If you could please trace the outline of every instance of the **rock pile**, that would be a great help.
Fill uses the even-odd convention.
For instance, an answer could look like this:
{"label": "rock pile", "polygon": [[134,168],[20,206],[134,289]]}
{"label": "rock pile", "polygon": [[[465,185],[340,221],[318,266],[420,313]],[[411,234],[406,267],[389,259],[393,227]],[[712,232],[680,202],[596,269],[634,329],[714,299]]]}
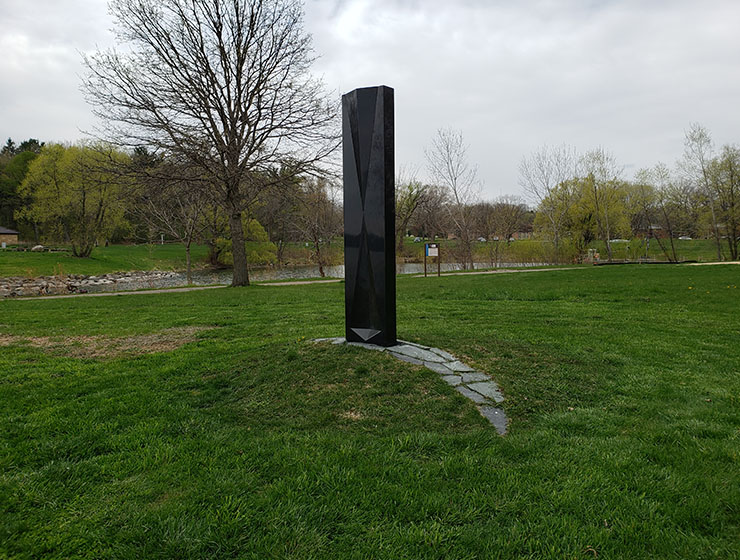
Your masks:
{"label": "rock pile", "polygon": [[45,276],[33,278],[17,277],[0,278],[0,298],[47,295],[57,295],[75,293],[87,293],[93,291],[111,291],[137,289],[150,287],[155,288],[170,279],[178,277],[178,273],[169,271],[137,271],[133,272],[111,273],[98,276],[75,275],[53,276]]}

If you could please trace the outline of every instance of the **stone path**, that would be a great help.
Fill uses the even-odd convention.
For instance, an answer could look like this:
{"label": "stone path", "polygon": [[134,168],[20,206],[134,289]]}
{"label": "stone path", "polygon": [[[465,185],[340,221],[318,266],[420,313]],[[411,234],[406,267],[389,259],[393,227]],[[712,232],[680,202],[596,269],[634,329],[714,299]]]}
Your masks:
{"label": "stone path", "polygon": [[410,342],[400,341],[397,345],[390,347],[384,347],[370,344],[353,342],[346,343],[345,337],[316,339],[315,342],[330,342],[337,345],[345,344],[387,353],[400,360],[418,365],[422,365],[441,376],[444,381],[453,387],[462,395],[474,402],[481,415],[490,421],[500,435],[504,435],[507,430],[507,419],[503,410],[495,405],[504,401],[504,397],[496,383],[487,374],[477,371],[460,361],[454,356],[440,349],[418,345]]}
{"label": "stone path", "polygon": [[731,264],[740,265],[740,261],[725,261],[721,262],[710,262],[692,263],[688,263],[688,266],[707,266],[722,265]]}
{"label": "stone path", "polygon": [[[468,271],[460,272],[458,271],[442,273],[442,276],[482,275],[493,274],[523,273],[546,272],[573,270],[580,270],[586,267],[562,267],[560,268],[539,268],[529,269],[525,268],[519,269],[499,269],[474,271]],[[413,277],[420,278],[426,277],[422,274],[416,275]],[[436,277],[436,274],[429,274],[428,277]]]}
{"label": "stone path", "polygon": [[317,284],[334,283],[338,283],[343,281],[343,279],[338,278],[334,279],[307,280],[292,281],[276,282],[261,282],[254,285],[269,286],[290,286],[308,284]]}

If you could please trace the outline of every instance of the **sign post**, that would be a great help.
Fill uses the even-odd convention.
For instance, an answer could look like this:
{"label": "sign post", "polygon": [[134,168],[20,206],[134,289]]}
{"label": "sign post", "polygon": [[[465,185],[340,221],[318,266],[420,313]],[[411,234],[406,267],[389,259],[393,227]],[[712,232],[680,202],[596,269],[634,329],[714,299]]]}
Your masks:
{"label": "sign post", "polygon": [[438,276],[442,275],[441,274],[440,266],[439,249],[439,245],[435,243],[425,243],[424,264],[424,272],[425,278],[427,275],[427,257],[436,257],[437,263],[438,272]]}

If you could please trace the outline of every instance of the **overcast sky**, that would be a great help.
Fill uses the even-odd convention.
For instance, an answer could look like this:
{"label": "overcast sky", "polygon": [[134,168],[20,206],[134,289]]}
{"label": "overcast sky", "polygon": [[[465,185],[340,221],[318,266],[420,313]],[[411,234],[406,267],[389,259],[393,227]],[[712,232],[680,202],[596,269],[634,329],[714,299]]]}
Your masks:
{"label": "overcast sky", "polygon": [[[662,161],[672,164],[682,153],[684,130],[695,120],[709,128],[717,144],[740,142],[740,3],[736,0],[611,0],[505,1],[484,0],[306,0],[306,26],[321,57],[314,68],[330,90],[343,93],[358,87],[385,84],[396,89],[396,165],[419,169],[419,178],[424,179],[424,149],[440,126],[461,130],[469,146],[470,160],[478,166],[485,198],[519,193],[518,161],[542,144],[570,143],[582,151],[602,146],[615,154],[629,178],[635,170]],[[93,125],[92,116],[80,93],[81,54],[112,44],[111,23],[104,0],[0,0],[0,137],[19,141],[31,137],[46,141],[74,141]]]}

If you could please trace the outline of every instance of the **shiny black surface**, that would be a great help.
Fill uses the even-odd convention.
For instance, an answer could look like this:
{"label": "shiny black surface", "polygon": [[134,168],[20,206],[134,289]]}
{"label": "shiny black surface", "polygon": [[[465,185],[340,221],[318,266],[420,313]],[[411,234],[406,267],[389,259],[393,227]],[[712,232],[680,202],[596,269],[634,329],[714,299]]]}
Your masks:
{"label": "shiny black surface", "polygon": [[395,279],[394,116],[393,89],[385,86],[356,89],[342,97],[343,124],[344,225],[346,337],[348,341],[364,342],[388,346],[396,344],[396,292]]}

